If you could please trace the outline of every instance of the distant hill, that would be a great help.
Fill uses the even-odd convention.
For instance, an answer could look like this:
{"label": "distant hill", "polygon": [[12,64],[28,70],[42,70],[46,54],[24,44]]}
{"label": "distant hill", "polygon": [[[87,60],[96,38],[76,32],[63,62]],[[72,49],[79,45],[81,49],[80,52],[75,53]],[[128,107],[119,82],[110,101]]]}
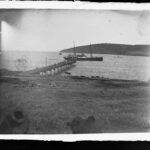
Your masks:
{"label": "distant hill", "polygon": [[[123,55],[140,56],[150,56],[150,45],[132,45],[116,44],[110,44],[105,43],[101,44],[95,44],[91,45],[92,49],[92,52],[96,54],[106,54]],[[87,46],[80,46],[75,48],[76,53],[90,53],[90,45],[85,45]],[[74,49],[73,48],[69,48],[69,49],[62,50],[61,52],[64,53],[73,53]]]}

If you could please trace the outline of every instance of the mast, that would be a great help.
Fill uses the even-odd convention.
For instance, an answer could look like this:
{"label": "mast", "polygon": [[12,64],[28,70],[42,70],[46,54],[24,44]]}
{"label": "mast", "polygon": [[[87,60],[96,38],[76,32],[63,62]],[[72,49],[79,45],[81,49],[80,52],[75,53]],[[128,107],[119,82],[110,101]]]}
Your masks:
{"label": "mast", "polygon": [[0,53],[2,50],[2,32],[1,25],[2,27],[2,22],[0,20]]}
{"label": "mast", "polygon": [[74,56],[76,56],[76,51],[75,46],[75,42],[73,40],[73,42],[74,50],[73,48],[74,52]]}
{"label": "mast", "polygon": [[93,57],[92,52],[92,46],[90,41],[90,53],[91,59]]}

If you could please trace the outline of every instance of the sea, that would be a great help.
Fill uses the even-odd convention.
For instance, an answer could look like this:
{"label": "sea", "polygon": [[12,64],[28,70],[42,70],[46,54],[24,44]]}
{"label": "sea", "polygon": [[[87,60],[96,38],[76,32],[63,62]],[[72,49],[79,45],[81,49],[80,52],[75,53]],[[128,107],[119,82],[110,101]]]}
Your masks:
{"label": "sea", "polygon": [[[103,57],[103,61],[80,61],[76,62],[75,67],[74,67],[69,70],[68,70],[72,75],[87,76],[96,76],[113,79],[133,80],[148,81],[150,78],[150,57],[136,56],[117,55],[103,54],[94,54],[93,56],[99,57]],[[63,61],[64,59],[63,57],[69,55],[66,53],[61,54],[60,56],[58,52],[36,52],[8,51],[2,51],[0,54],[0,68],[1,68],[14,71],[25,71],[43,67],[57,63]],[[90,54],[86,54],[87,56]]]}

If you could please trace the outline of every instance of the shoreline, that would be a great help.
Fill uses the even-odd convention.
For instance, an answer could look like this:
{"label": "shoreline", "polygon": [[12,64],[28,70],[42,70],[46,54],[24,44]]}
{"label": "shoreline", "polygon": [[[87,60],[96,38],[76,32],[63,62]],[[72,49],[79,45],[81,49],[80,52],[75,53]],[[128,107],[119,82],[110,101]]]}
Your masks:
{"label": "shoreline", "polygon": [[[108,78],[97,76],[90,76],[92,77],[84,76],[78,76],[68,75],[66,76],[73,79],[82,80],[95,80],[100,81],[104,83],[125,84],[148,84],[150,83],[149,79],[148,81],[136,80],[120,79],[114,79]],[[17,78],[26,77],[24,76],[29,77],[35,77],[33,76],[37,77],[41,75],[38,74],[42,71],[45,71],[49,69],[49,68],[53,66],[45,66],[47,67],[43,67],[34,69],[27,71],[12,71],[5,69],[0,69],[0,78],[5,78],[3,77],[10,78]],[[57,73],[56,75],[58,74],[65,74],[63,73],[69,69],[67,69],[63,71]],[[47,75],[44,76],[51,76],[47,74]],[[55,76],[55,75],[51,75],[54,76]]]}

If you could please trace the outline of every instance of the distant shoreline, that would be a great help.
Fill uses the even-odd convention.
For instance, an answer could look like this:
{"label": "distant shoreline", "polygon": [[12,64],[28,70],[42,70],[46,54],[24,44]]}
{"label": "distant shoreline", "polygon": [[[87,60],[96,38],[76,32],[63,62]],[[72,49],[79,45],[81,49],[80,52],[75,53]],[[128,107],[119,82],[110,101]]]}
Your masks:
{"label": "distant shoreline", "polygon": [[95,44],[91,45],[91,49],[90,49],[90,45],[83,46],[79,46],[74,48],[71,48],[60,51],[62,53],[74,53],[74,51],[77,53],[86,53],[90,54],[91,50],[92,50],[93,55],[94,54],[104,54],[119,55],[136,56],[142,56],[149,57],[150,55],[150,45],[133,45],[117,44],[104,43],[102,44]]}

